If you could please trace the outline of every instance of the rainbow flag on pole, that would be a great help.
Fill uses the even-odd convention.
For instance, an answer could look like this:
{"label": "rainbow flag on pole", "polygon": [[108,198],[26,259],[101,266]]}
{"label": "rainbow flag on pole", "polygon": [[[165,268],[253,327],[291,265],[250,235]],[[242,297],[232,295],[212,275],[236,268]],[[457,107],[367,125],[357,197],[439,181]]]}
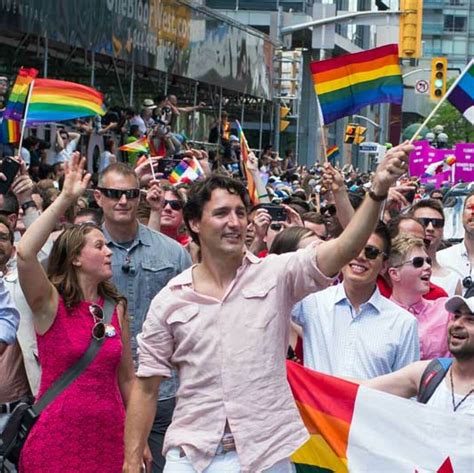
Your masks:
{"label": "rainbow flag on pole", "polygon": [[192,182],[196,180],[200,177],[204,175],[203,169],[199,163],[196,158],[192,158],[188,161],[182,160],[173,170],[170,175],[168,179],[170,183],[175,184],[182,182]]}
{"label": "rainbow flag on pole", "polygon": [[19,143],[20,139],[20,122],[15,120],[11,120],[3,118],[1,122],[0,133],[0,143],[5,144],[14,144]]}
{"label": "rainbow flag on pole", "polygon": [[328,160],[335,159],[340,154],[339,151],[340,151],[338,146],[335,145],[327,149],[326,153],[327,157]]}
{"label": "rainbow flag on pole", "polygon": [[235,123],[237,127],[238,132],[238,136],[240,143],[240,152],[241,158],[245,172],[247,181],[247,187],[250,197],[252,204],[255,205],[259,203],[259,198],[257,189],[252,175],[247,166],[248,162],[250,150],[249,146],[242,128],[239,122],[236,119]]}
{"label": "rainbow flag on pole", "polygon": [[390,103],[401,104],[403,99],[403,81],[399,64],[398,45],[393,44],[358,53],[340,56],[322,61],[315,61],[310,64],[315,91],[318,98],[323,124],[328,124],[338,119],[355,113],[365,106],[380,103]]}
{"label": "rainbow flag on pole", "polygon": [[4,114],[4,118],[19,121],[23,119],[24,112],[28,94],[30,85],[36,77],[38,73],[38,70],[31,68],[25,68],[21,67],[11,91]]}
{"label": "rainbow flag on pole", "polygon": [[26,120],[28,125],[62,121],[97,115],[103,115],[105,111],[103,103],[103,95],[93,88],[71,82],[49,79],[36,79],[33,84],[33,88],[31,92]]}
{"label": "rainbow flag on pole", "polygon": [[311,437],[291,458],[296,466],[297,473],[338,473],[355,472],[420,473],[425,472],[452,473],[474,472],[474,460],[472,440],[474,436],[474,425],[471,415],[447,411],[362,386],[334,377],[313,371],[292,362],[287,362],[288,380],[303,421]]}

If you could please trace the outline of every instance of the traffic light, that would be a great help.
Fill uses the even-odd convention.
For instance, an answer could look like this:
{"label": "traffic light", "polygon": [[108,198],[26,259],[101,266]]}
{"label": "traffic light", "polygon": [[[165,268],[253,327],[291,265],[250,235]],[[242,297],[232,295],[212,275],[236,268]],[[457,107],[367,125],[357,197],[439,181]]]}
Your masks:
{"label": "traffic light", "polygon": [[365,134],[367,130],[367,128],[362,126],[357,126],[356,129],[356,135],[354,141],[355,144],[359,144],[365,141]]}
{"label": "traffic light", "polygon": [[430,99],[438,101],[443,97],[446,92],[447,73],[447,69],[448,63],[447,59],[443,57],[437,57],[432,59],[431,68]]}
{"label": "traffic light", "polygon": [[420,58],[421,54],[422,15],[423,7],[423,0],[400,0],[400,9],[402,13],[400,17],[399,34],[399,57],[409,59],[416,58]]}
{"label": "traffic light", "polygon": [[355,124],[349,124],[346,126],[344,142],[347,144],[353,144],[356,137],[356,135],[357,125]]}
{"label": "traffic light", "polygon": [[289,114],[290,110],[290,107],[284,106],[282,105],[280,108],[280,132],[284,132],[289,125],[291,121],[283,119]]}

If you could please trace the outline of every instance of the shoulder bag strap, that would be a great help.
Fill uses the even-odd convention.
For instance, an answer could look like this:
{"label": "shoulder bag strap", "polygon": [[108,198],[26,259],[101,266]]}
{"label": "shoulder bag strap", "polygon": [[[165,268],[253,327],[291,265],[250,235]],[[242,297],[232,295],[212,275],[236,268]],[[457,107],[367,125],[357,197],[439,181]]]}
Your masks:
{"label": "shoulder bag strap", "polygon": [[[96,340],[92,336],[90,344],[87,350],[77,363],[72,366],[65,372],[59,378],[43,395],[40,400],[35,403],[32,407],[32,409],[37,416],[60,394],[86,369],[93,360],[97,354],[104,341],[105,337],[100,340]],[[110,299],[106,298],[103,306],[104,318],[103,320],[106,325],[110,323],[115,306],[115,302]]]}
{"label": "shoulder bag strap", "polygon": [[426,404],[433,394],[436,389],[444,378],[452,362],[452,358],[434,358],[425,369],[421,377],[417,399],[418,402]]}

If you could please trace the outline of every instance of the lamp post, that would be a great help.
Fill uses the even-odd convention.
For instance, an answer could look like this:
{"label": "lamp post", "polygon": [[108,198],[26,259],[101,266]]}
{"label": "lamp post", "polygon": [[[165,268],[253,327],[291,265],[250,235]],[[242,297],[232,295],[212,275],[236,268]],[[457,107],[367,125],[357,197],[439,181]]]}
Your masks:
{"label": "lamp post", "polygon": [[426,133],[425,138],[430,144],[432,146],[438,149],[445,149],[447,146],[449,136],[444,132],[444,127],[441,125],[436,125],[431,132]]}

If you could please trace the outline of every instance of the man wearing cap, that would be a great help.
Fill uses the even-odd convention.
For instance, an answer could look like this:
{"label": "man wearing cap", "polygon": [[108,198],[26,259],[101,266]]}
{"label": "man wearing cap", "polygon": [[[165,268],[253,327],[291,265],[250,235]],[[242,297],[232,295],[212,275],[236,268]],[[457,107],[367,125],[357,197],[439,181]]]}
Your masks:
{"label": "man wearing cap", "polygon": [[[426,403],[444,411],[474,414],[474,298],[464,298],[460,296],[453,296],[446,301],[445,309],[452,314],[448,326],[447,340],[449,351],[453,358],[452,363],[446,371],[445,375]],[[426,360],[413,363],[395,372],[366,381],[362,381],[361,384],[406,398],[411,398],[419,394],[421,379],[430,362]]]}

